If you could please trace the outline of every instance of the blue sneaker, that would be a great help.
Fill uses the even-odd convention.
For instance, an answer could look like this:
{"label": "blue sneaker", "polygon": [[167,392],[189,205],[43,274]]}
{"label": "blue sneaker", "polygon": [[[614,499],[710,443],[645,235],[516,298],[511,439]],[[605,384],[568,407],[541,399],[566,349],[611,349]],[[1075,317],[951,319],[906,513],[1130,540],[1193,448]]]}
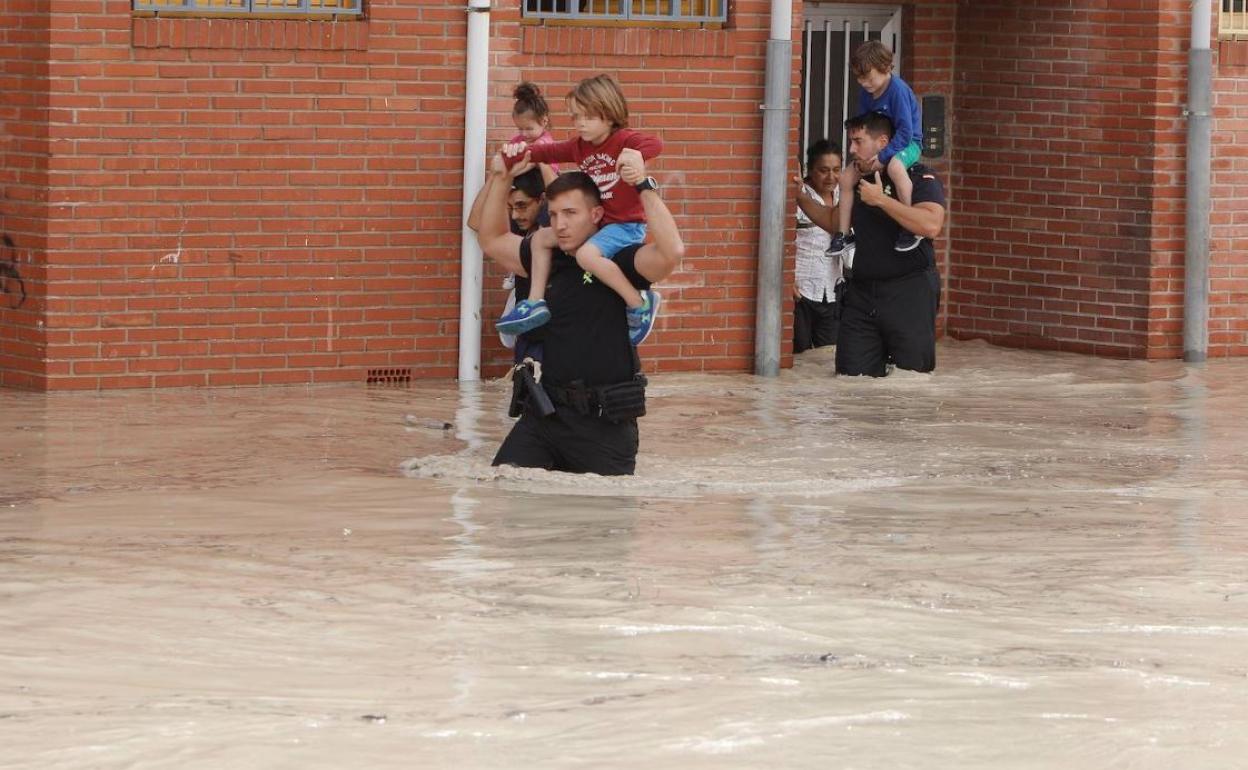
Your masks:
{"label": "blue sneaker", "polygon": [[516,304],[512,310],[501,317],[496,323],[497,330],[503,333],[517,335],[529,331],[546,323],[550,319],[551,314],[544,299],[533,302],[525,300]]}
{"label": "blue sneaker", "polygon": [[648,337],[654,326],[660,305],[661,297],[657,291],[651,289],[640,291],[644,304],[637,308],[627,308],[627,314],[630,342],[635,346],[639,345]]}

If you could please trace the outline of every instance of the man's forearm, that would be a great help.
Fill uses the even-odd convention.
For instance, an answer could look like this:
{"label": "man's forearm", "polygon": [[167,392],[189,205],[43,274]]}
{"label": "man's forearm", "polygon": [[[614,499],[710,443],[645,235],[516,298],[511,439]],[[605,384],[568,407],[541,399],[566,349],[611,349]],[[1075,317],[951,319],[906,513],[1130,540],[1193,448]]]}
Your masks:
{"label": "man's forearm", "polygon": [[488,187],[488,191],[482,207],[478,241],[483,253],[504,269],[520,275],[525,275],[519,256],[519,238],[510,233],[506,203],[506,196],[510,188],[509,178],[504,174],[493,172]]}
{"label": "man's forearm", "polygon": [[639,272],[652,282],[661,280],[671,274],[678,266],[684,254],[684,244],[670,210],[656,191],[645,191],[640,196],[647,218],[647,229],[653,237],[653,247],[658,252],[659,260],[644,260],[644,264],[638,265]]}
{"label": "man's forearm", "polygon": [[936,203],[924,202],[908,206],[894,198],[885,198],[878,206],[891,218],[913,234],[930,239],[938,237],[943,227],[945,209]]}
{"label": "man's forearm", "polygon": [[838,228],[835,218],[835,208],[822,204],[805,194],[800,194],[796,200],[798,206],[812,222],[828,232],[835,233]]}

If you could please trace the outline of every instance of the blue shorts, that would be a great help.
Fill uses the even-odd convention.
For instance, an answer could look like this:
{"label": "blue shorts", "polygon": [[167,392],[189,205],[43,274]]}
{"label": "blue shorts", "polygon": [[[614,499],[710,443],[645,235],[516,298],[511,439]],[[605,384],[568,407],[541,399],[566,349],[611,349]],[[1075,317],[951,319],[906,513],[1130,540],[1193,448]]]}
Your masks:
{"label": "blue shorts", "polygon": [[644,242],[646,234],[646,225],[642,223],[612,223],[601,228],[588,242],[596,246],[605,258],[613,260],[615,255],[627,247]]}

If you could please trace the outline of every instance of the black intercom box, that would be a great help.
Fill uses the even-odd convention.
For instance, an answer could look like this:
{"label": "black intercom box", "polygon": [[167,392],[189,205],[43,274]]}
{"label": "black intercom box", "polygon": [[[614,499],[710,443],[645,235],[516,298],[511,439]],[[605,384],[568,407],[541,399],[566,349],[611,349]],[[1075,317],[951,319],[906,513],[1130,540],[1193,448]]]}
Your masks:
{"label": "black intercom box", "polygon": [[921,143],[922,155],[928,157],[939,157],[945,154],[946,137],[945,124],[945,96],[925,96],[922,100],[922,139]]}

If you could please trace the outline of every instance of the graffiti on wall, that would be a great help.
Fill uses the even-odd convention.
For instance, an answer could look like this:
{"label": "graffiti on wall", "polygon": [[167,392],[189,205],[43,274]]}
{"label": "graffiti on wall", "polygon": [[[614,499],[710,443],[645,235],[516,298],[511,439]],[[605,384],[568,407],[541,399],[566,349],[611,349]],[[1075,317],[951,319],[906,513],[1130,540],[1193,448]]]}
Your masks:
{"label": "graffiti on wall", "polygon": [[0,291],[3,295],[7,306],[13,309],[20,308],[25,302],[27,298],[26,287],[18,266],[17,249],[9,234],[2,234],[2,250],[0,250]]}

